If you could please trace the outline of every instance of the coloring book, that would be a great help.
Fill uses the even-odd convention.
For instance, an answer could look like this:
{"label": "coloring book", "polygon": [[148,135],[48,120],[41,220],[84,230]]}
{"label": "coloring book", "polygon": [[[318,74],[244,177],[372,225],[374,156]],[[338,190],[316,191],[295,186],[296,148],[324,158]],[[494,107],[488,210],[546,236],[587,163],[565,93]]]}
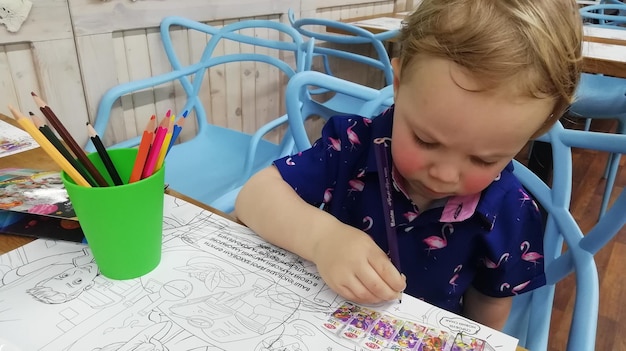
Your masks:
{"label": "coloring book", "polygon": [[0,210],[6,210],[76,220],[76,215],[63,184],[60,176],[60,172],[56,171],[45,171],[28,169],[10,168],[5,169],[0,169]]}
{"label": "coloring book", "polygon": [[309,351],[400,350],[415,351],[444,350],[448,351],[485,350],[514,351],[518,341],[504,334],[406,295],[401,300],[377,305],[360,305],[342,299],[325,285],[312,263],[268,243],[247,228],[182,200],[165,195],[162,259],[157,268],[143,277],[121,281],[109,280],[99,274],[88,247],[84,244],[40,239],[0,256],[0,345],[6,345],[2,351],[30,350],[73,351],[140,350],[199,351],[235,350],[240,351],[296,350]]}
{"label": "coloring book", "polygon": [[0,120],[0,158],[39,147],[38,143],[25,131],[6,122]]}

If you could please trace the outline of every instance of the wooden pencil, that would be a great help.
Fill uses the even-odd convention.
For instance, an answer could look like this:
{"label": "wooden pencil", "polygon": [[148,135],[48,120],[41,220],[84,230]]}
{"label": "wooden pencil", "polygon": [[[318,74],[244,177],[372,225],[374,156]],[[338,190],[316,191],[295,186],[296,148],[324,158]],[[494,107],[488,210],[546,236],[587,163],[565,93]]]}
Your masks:
{"label": "wooden pencil", "polygon": [[39,97],[34,92],[30,92],[35,102],[41,111],[75,155],[88,171],[99,186],[110,186],[107,182],[89,159],[81,147],[77,143],[48,105]]}
{"label": "wooden pencil", "polygon": [[8,107],[14,117],[23,129],[33,137],[33,138],[63,171],[65,171],[76,184],[87,187],[92,187],[89,183],[61,154],[44,135],[40,132],[32,121],[16,109],[9,105]]}
{"label": "wooden pencil", "polygon": [[97,185],[91,177],[85,168],[78,162],[70,152],[56,136],[50,127],[41,119],[32,112],[29,111],[29,114],[32,120],[35,125],[40,131],[53,145],[70,164],[88,181],[91,186],[95,186]]}
{"label": "wooden pencil", "polygon": [[153,174],[155,169],[160,151],[163,146],[163,141],[167,132],[167,129],[159,126],[155,134],[154,140],[150,149],[142,174],[142,179],[146,178]]}
{"label": "wooden pencil", "polygon": [[157,161],[157,163],[155,167],[155,170],[159,170],[162,166],[163,165],[166,154],[169,147],[170,141],[172,137],[173,128],[175,119],[175,115],[171,115],[171,117],[169,117],[169,122],[166,127],[167,129]]}
{"label": "wooden pencil", "polygon": [[175,142],[183,128],[186,118],[186,114],[183,114],[183,117],[178,118],[178,119],[173,127],[172,136],[166,153],[166,157],[167,155],[175,143]]}
{"label": "wooden pencil", "polygon": [[156,116],[152,115],[142,135],[142,136],[133,168],[129,181],[129,183],[135,182],[141,179],[141,175],[150,149],[151,143],[153,139],[154,132],[156,125]]}
{"label": "wooden pencil", "polygon": [[116,168],[108,154],[108,153],[99,136],[93,127],[92,127],[88,121],[86,124],[88,130],[88,134],[93,143],[96,148],[97,152],[115,185],[123,185],[123,183]]}

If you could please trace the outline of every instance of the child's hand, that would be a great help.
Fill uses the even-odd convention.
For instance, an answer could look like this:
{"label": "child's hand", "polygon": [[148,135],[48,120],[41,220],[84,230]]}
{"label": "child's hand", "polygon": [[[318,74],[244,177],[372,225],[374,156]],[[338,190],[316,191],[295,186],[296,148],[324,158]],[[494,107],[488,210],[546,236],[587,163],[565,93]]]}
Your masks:
{"label": "child's hand", "polygon": [[398,272],[387,256],[367,234],[353,227],[340,223],[338,230],[320,237],[313,253],[313,260],[317,265],[319,273],[327,285],[334,291],[345,298],[358,303],[376,303],[400,298],[400,293],[406,288],[405,277]]}

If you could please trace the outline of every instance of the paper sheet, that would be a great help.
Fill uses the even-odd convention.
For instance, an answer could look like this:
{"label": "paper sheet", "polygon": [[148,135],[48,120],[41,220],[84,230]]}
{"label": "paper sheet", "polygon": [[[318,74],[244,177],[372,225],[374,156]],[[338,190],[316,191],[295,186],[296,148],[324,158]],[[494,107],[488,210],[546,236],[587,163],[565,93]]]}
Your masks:
{"label": "paper sheet", "polygon": [[38,143],[25,131],[1,120],[0,121],[0,158],[39,147]]}
{"label": "paper sheet", "polygon": [[[123,281],[113,281],[98,275],[89,250],[84,244],[38,240],[0,257],[0,345],[6,345],[2,351],[23,350],[79,351],[132,350],[141,345],[152,350],[210,351],[215,350],[325,350],[428,350],[427,344],[444,342],[445,350],[515,350],[517,341],[513,338],[405,295],[401,303],[394,302],[372,306],[359,306],[341,299],[323,283],[313,264],[266,242],[245,227],[166,194],[165,204],[162,261],[154,271],[140,278]],[[456,345],[462,341],[467,344],[466,349]],[[65,292],[63,296],[54,294],[55,290]]]}

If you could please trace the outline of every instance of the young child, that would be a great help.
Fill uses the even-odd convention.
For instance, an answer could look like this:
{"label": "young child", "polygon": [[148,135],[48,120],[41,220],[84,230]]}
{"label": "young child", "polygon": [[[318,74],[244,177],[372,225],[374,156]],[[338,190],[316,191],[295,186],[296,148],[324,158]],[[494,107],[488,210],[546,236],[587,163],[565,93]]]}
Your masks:
{"label": "young child", "polygon": [[[395,106],[371,120],[355,116],[332,117],[324,127],[321,138],[310,149],[296,155],[275,161],[274,165],[253,176],[243,188],[236,202],[236,216],[265,239],[314,262],[328,286],[347,299],[366,304],[395,299],[401,291],[500,330],[508,317],[512,296],[545,285],[542,252],[542,223],[538,207],[513,174],[511,161],[529,140],[547,131],[570,105],[580,75],[582,30],[575,0],[425,0],[407,19],[400,37],[401,55],[393,59]],[[398,252],[399,260],[394,267],[388,256]],[[387,227],[392,226],[394,230],[388,245]],[[383,210],[390,203],[393,212]]]}

